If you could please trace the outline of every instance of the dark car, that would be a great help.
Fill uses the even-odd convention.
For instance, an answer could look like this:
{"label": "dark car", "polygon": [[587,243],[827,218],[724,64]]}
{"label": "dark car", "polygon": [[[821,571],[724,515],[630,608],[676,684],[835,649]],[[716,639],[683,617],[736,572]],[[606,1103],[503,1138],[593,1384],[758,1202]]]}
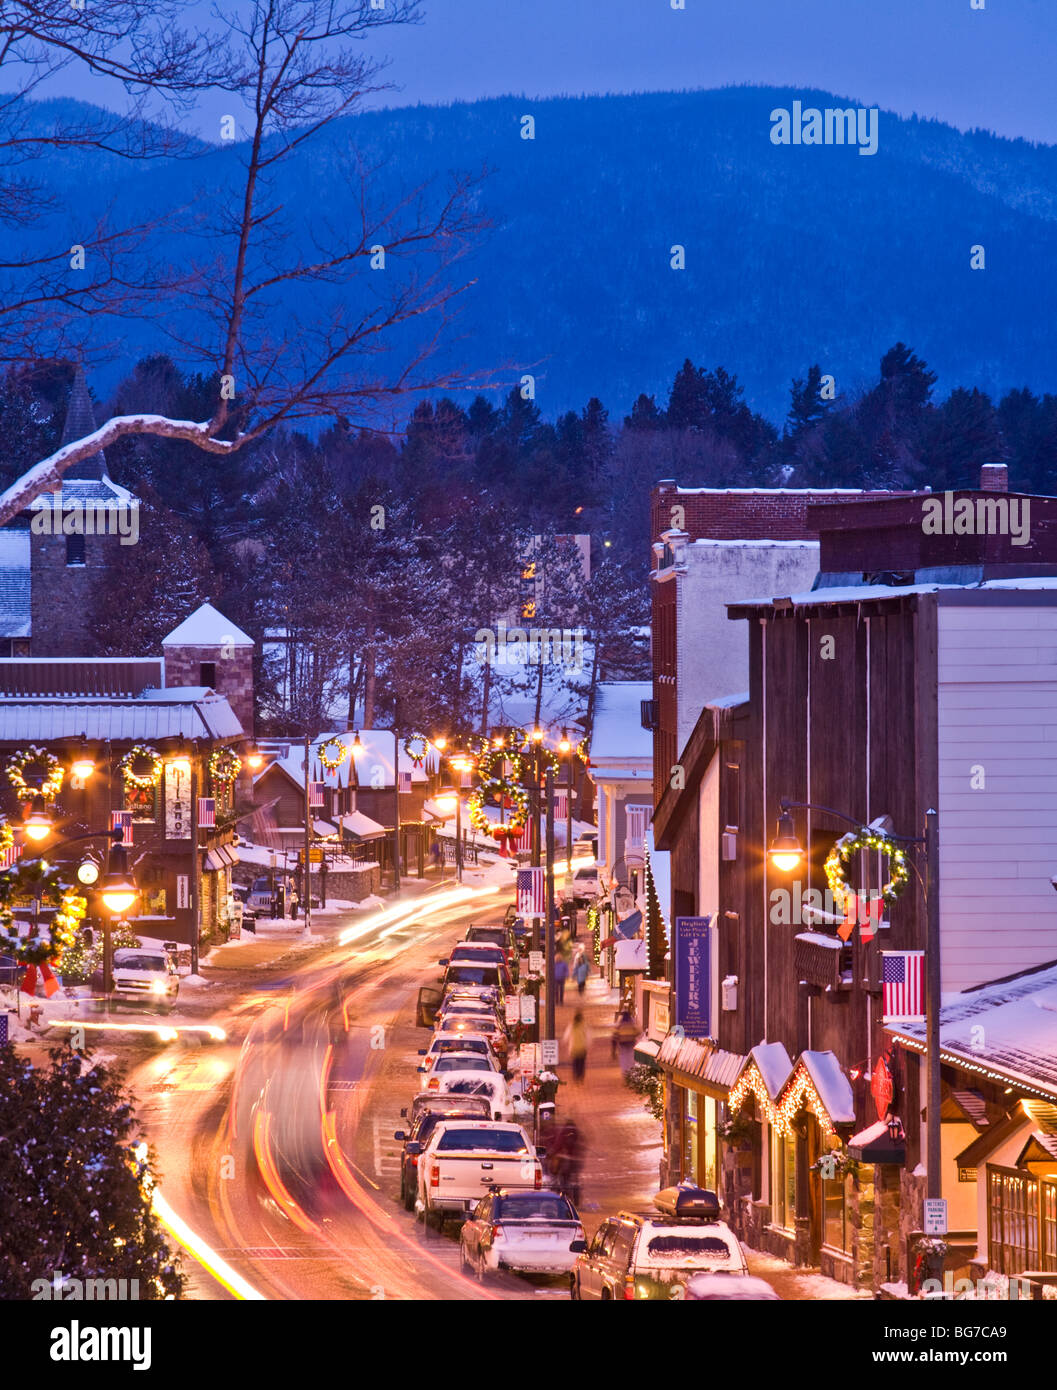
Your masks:
{"label": "dark car", "polygon": [[407,1211],[413,1210],[418,1187],[417,1174],[418,1156],[439,1121],[447,1119],[491,1119],[488,1098],[461,1097],[454,1101],[450,1096],[429,1096],[429,1106],[423,1106],[413,1118],[409,1130],[396,1130],[393,1137],[402,1143],[400,1182],[400,1199]]}

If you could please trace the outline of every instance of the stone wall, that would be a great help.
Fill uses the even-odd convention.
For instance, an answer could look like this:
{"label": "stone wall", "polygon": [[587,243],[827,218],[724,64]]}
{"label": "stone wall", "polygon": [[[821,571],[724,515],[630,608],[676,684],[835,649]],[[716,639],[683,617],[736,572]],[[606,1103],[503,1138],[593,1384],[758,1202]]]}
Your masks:
{"label": "stone wall", "polygon": [[212,688],[228,700],[244,731],[251,734],[254,726],[253,648],[248,646],[228,647],[214,645],[206,647],[188,646],[164,648],[166,687],[196,687],[202,684],[200,673],[201,662],[215,663],[215,680]]}
{"label": "stone wall", "polygon": [[94,583],[103,574],[108,548],[119,544],[119,537],[85,535],[85,564],[81,566],[66,566],[66,539],[63,535],[31,534],[31,590],[32,656],[89,656],[94,650],[88,631],[88,624],[93,612],[91,602]]}

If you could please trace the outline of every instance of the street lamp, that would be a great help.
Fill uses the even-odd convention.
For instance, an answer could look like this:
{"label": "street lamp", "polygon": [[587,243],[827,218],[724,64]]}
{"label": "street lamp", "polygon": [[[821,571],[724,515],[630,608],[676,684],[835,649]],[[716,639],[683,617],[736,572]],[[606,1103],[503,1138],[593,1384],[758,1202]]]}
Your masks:
{"label": "street lamp", "polygon": [[[924,852],[925,876],[923,887],[926,909],[926,986],[925,995],[927,1090],[926,1160],[928,1198],[941,1198],[941,1136],[940,1119],[941,1097],[940,1022],[941,994],[939,888],[939,835],[938,812],[930,807],[925,814],[925,835],[917,837],[897,835],[889,831],[882,832],[888,839],[904,844],[921,846]],[[767,853],[777,868],[790,872],[797,867],[805,853],[795,833],[790,812],[794,809],[815,810],[832,816],[858,829],[864,829],[862,822],[830,807],[782,798],[777,834]]]}
{"label": "street lamp", "polygon": [[86,754],[80,754],[74,758],[71,764],[71,776],[84,781],[95,772],[95,761]]}
{"label": "street lamp", "polygon": [[111,869],[103,878],[100,890],[100,895],[107,909],[115,916],[123,916],[131,907],[138,895],[138,890],[127,869],[126,850],[120,846],[115,846],[111,852]]}
{"label": "street lamp", "polygon": [[35,843],[40,843],[52,833],[53,823],[47,811],[43,795],[36,795],[32,801],[30,815],[22,822],[22,828],[25,835],[29,840]]}

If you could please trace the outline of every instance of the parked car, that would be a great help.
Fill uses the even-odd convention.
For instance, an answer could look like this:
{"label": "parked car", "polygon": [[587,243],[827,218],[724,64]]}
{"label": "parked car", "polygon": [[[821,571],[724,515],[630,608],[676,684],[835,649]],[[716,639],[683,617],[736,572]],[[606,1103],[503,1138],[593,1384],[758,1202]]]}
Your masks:
{"label": "parked car", "polygon": [[460,1013],[438,1016],[435,1027],[435,1034],[454,1039],[461,1037],[484,1037],[490,1045],[502,1070],[506,1070],[509,1053],[509,1039],[506,1031],[492,1013]]}
{"label": "parked car", "polygon": [[436,1058],[428,1068],[419,1066],[420,1077],[419,1086],[421,1090],[442,1090],[439,1078],[452,1073],[468,1074],[473,1073],[484,1073],[500,1075],[498,1065],[492,1053],[480,1054],[462,1051],[445,1052]]}
{"label": "parked car", "polygon": [[574,1266],[577,1256],[587,1249],[582,1223],[572,1202],[560,1192],[513,1190],[499,1186],[481,1200],[460,1233],[460,1264],[471,1269],[483,1280],[490,1274],[501,1269],[540,1274],[568,1274]]}
{"label": "parked car", "polygon": [[419,1051],[419,1056],[423,1059],[418,1069],[420,1073],[426,1073],[432,1070],[440,1058],[449,1054],[462,1055],[471,1054],[480,1056],[492,1062],[497,1069],[501,1069],[499,1059],[492,1046],[490,1041],[484,1034],[464,1032],[449,1033],[435,1032],[428,1048]]}
{"label": "parked car", "polygon": [[520,1124],[453,1120],[439,1123],[420,1155],[416,1209],[429,1226],[433,1220],[442,1225],[446,1216],[467,1214],[476,1207],[486,1187],[542,1189],[542,1164],[525,1129]]}
{"label": "parked car", "polygon": [[271,917],[273,902],[273,893],[271,879],[267,876],[260,876],[254,879],[247,901],[248,906],[260,914]]}
{"label": "parked car", "polygon": [[602,1221],[588,1249],[579,1255],[569,1285],[573,1300],[675,1299],[684,1297],[688,1280],[698,1273],[749,1274],[745,1258],[737,1238],[719,1218],[719,1203],[715,1192],[685,1184],[659,1192],[654,1199],[656,1214],[625,1212]]}
{"label": "parked car", "polygon": [[[418,1187],[417,1172],[420,1152],[427,1142],[437,1124],[442,1120],[455,1119],[470,1120],[491,1119],[489,1099],[482,1097],[466,1097],[460,1098],[438,1097],[431,1094],[428,1098],[428,1108],[421,1108],[407,1131],[402,1129],[394,1131],[394,1138],[402,1143],[400,1183],[400,1199],[406,1210],[413,1211]],[[417,1146],[409,1150],[409,1145]]]}
{"label": "parked car", "polygon": [[598,869],[596,863],[576,868],[573,873],[569,896],[573,898],[592,898],[598,895],[600,888]]}
{"label": "parked car", "polygon": [[704,1273],[695,1275],[686,1282],[684,1299],[694,1301],[780,1301],[780,1297],[773,1287],[764,1280],[756,1276],[725,1273]]}
{"label": "parked car", "polygon": [[473,992],[481,996],[487,995],[492,1000],[501,999],[509,989],[509,974],[505,966],[501,967],[492,962],[479,964],[461,961],[447,964],[441,984],[442,995],[446,995],[455,990]]}
{"label": "parked car", "polygon": [[513,1104],[505,1078],[497,1072],[474,1070],[451,1071],[443,1070],[432,1074],[427,1085],[427,1090],[443,1095],[456,1096],[487,1096],[494,1119],[506,1121],[514,1118]]}
{"label": "parked car", "polygon": [[486,1097],[464,1096],[454,1103],[447,1095],[439,1095],[433,1092],[415,1094],[410,1107],[402,1108],[400,1112],[401,1118],[410,1119],[412,1126],[423,1113],[442,1113],[456,1104],[459,1111],[474,1110],[478,1112],[478,1118],[487,1119],[491,1118],[489,1102]]}
{"label": "parked car", "polygon": [[480,924],[474,923],[467,928],[464,939],[468,942],[495,945],[501,947],[507,954],[508,963],[517,953],[517,944],[512,925],[501,923]]}
{"label": "parked car", "polygon": [[[138,947],[134,948],[120,948],[114,951],[112,967],[113,983],[113,997],[136,1004],[144,1004],[164,1013],[170,1012],[176,1001],[179,990],[179,980],[175,963],[164,950]],[[102,988],[102,968],[92,976],[93,985]]]}
{"label": "parked car", "polygon": [[445,967],[465,964],[471,966],[493,966],[498,970],[501,987],[507,992],[512,992],[514,985],[510,966],[504,948],[487,943],[458,942],[452,949],[449,956],[440,959],[439,964]]}

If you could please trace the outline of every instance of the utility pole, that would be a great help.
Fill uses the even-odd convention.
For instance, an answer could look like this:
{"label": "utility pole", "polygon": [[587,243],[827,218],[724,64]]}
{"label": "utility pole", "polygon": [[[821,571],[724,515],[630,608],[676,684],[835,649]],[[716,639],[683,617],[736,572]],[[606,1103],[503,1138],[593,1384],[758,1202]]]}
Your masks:
{"label": "utility pole", "polygon": [[198,754],[198,745],[196,740],[192,745],[190,789],[191,868],[189,888],[191,915],[191,976],[197,976],[199,968],[200,905],[200,858],[198,841],[199,831],[198,802],[199,793]]}
{"label": "utility pole", "polygon": [[304,920],[303,936],[311,936],[311,901],[310,828],[311,813],[310,802],[310,756],[311,740],[310,735],[306,732],[304,744],[305,751],[304,764],[304,800],[305,822],[302,883],[302,904]]}
{"label": "utility pole", "polygon": [[394,739],[394,852],[393,878],[394,894],[399,894],[401,885],[400,874],[401,845],[400,826],[399,752],[399,723],[400,703],[398,698],[394,697],[393,735]]}
{"label": "utility pole", "polygon": [[926,914],[927,926],[926,949],[927,1119],[926,1142],[927,1191],[929,1199],[941,1197],[941,1061],[940,1028],[941,990],[939,872],[939,836],[938,813],[934,808],[926,811],[925,849],[926,861]]}
{"label": "utility pole", "polygon": [[545,955],[546,1019],[544,1035],[548,1040],[555,1037],[554,959],[555,947],[554,921],[555,909],[554,870],[555,851],[553,793],[553,767],[548,764],[544,780],[545,790],[546,836],[546,900]]}

